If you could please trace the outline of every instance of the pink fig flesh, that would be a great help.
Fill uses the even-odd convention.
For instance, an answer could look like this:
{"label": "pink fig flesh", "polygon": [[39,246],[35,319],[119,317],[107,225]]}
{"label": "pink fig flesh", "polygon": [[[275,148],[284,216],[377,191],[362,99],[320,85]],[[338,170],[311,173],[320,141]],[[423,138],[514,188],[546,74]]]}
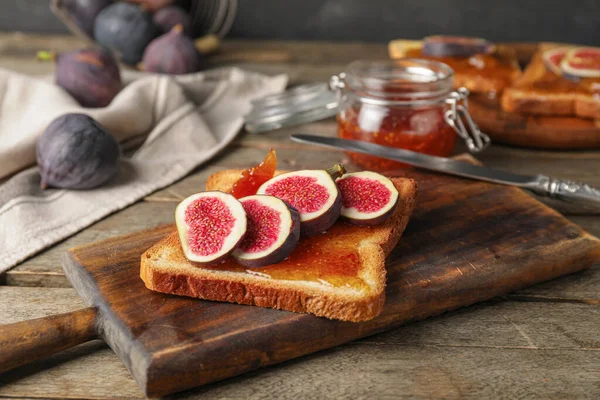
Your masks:
{"label": "pink fig flesh", "polygon": [[258,189],[257,193],[271,195],[284,200],[299,211],[301,223],[301,234],[305,236],[313,236],[329,229],[339,217],[341,208],[341,195],[329,171],[321,170],[302,170],[279,175],[266,182]]}
{"label": "pink fig flesh", "polygon": [[367,226],[372,226],[380,224],[392,215],[399,201],[399,193],[392,181],[388,178],[382,175],[368,171],[359,172],[346,174],[336,181],[342,197],[342,203],[341,216],[349,222],[356,225]]}
{"label": "pink fig flesh", "polygon": [[422,51],[425,56],[442,57],[468,57],[477,54],[487,54],[491,53],[495,50],[495,46],[490,42],[484,39],[475,37],[437,35],[426,37],[425,36]]}
{"label": "pink fig flesh", "polygon": [[564,76],[569,79],[576,80],[583,78],[596,78],[600,77],[600,48],[590,47],[578,47],[580,48],[575,48],[566,53],[560,64],[560,67]]}
{"label": "pink fig flesh", "polygon": [[290,255],[297,245],[300,235],[300,216],[297,210],[282,200],[272,196],[260,195],[246,196],[240,200],[246,212],[248,223],[247,233],[237,249],[232,253],[232,257],[239,263],[247,267],[255,268],[278,263],[282,261]]}
{"label": "pink fig flesh", "polygon": [[210,191],[196,194],[189,197],[182,201],[178,206],[175,213],[177,227],[183,251],[186,257],[191,261],[206,265],[213,265],[225,260],[230,253],[240,244],[246,234],[247,226],[247,220],[245,211],[241,203],[229,194],[217,191]]}
{"label": "pink fig flesh", "polygon": [[560,67],[561,62],[564,58],[567,53],[573,48],[570,47],[558,47],[560,48],[551,49],[544,52],[542,57],[545,65],[547,69],[551,71],[560,76],[562,75],[562,71]]}

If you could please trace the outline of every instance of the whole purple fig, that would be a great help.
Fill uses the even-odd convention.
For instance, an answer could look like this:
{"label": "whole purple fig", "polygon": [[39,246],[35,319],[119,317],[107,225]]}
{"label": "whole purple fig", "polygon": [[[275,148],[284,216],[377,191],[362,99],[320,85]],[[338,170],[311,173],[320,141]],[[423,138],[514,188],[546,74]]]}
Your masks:
{"label": "whole purple fig", "polygon": [[153,40],[159,32],[152,20],[152,15],[133,4],[120,2],[111,5],[105,8],[98,14],[94,27],[94,39],[103,46],[116,52],[120,55],[120,59],[125,63],[131,65],[135,65],[141,60],[145,48],[151,40]]}
{"label": "whole purple fig", "polygon": [[202,62],[201,57],[196,48],[192,39],[183,34],[183,26],[177,25],[169,32],[157,38],[150,43],[144,52],[143,63],[144,70],[150,72],[169,74],[184,74],[196,72],[201,68]]}
{"label": "whole purple fig", "polygon": [[[122,88],[122,84],[118,64],[110,52],[103,49],[82,49],[54,56],[56,63],[56,84],[64,89],[84,107],[104,107],[109,104]],[[43,53],[39,56],[45,58]]]}
{"label": "whole purple fig", "polygon": [[71,189],[90,189],[103,184],[117,174],[120,154],[119,145],[115,139],[105,128],[92,118],[84,114],[70,113],[61,116],[52,121],[38,140],[36,149],[37,161],[40,171],[42,188],[53,187]]}
{"label": "whole purple fig", "polygon": [[110,0],[65,0],[63,3],[65,8],[77,26],[86,34],[91,37],[93,36],[94,24],[96,18],[100,11],[113,2]]}
{"label": "whole purple fig", "polygon": [[153,20],[155,24],[162,33],[168,32],[177,25],[181,24],[183,27],[183,31],[186,35],[191,36],[191,18],[183,9],[177,6],[167,6],[157,11],[153,14]]}

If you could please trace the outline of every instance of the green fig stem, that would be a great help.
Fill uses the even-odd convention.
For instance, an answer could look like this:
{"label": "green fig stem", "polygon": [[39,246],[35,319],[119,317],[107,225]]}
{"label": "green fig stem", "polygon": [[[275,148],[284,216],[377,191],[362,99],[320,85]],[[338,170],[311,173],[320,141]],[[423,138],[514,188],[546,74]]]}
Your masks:
{"label": "green fig stem", "polygon": [[184,29],[182,24],[176,24],[171,30],[172,32],[179,33],[179,34],[183,33]]}
{"label": "green fig stem", "polygon": [[332,177],[333,181],[340,177],[346,173],[345,167],[341,164],[335,164],[334,166],[326,170],[328,174]]}
{"label": "green fig stem", "polygon": [[57,54],[53,51],[38,51],[36,57],[38,61],[42,61],[47,62],[51,61],[52,62],[56,61]]}
{"label": "green fig stem", "polygon": [[207,55],[215,52],[219,49],[220,45],[220,40],[218,36],[213,34],[209,34],[199,38],[194,41],[195,46],[200,54]]}

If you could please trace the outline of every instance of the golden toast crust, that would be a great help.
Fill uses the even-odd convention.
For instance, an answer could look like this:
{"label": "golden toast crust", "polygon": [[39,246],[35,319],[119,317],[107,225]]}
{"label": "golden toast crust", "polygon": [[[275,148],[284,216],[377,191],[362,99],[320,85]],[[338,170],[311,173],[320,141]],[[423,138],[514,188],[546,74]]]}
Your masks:
{"label": "golden toast crust", "polygon": [[[144,253],[141,259],[140,276],[149,289],[164,293],[286,310],[295,312],[310,313],[327,318],[358,322],[371,319],[381,313],[385,300],[385,284],[386,278],[385,259],[398,242],[407,224],[414,207],[416,194],[416,183],[411,179],[394,178],[393,181],[399,191],[401,200],[392,216],[381,225],[373,228],[366,228],[358,248],[360,263],[358,275],[368,283],[366,289],[358,290],[338,288],[315,282],[270,279],[247,273],[220,271],[215,268],[203,268],[188,261],[183,255],[177,232],[172,233]],[[230,191],[233,184],[240,174],[241,170],[228,170],[214,174],[207,181],[206,190]]]}

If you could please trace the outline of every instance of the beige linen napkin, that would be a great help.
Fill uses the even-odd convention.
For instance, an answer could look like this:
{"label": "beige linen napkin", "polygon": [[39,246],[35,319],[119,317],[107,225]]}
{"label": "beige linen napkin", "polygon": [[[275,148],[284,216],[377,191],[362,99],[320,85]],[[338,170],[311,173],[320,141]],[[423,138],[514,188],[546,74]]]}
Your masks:
{"label": "beige linen napkin", "polygon": [[0,179],[35,163],[35,142],[53,118],[68,112],[83,112],[93,117],[106,127],[121,141],[143,135],[148,135],[142,146],[131,156],[122,160],[119,175],[107,185],[90,190],[39,189],[40,179],[37,167],[29,168],[13,176],[0,186],[0,273],[41,250],[77,232],[98,220],[181,178],[222,149],[236,136],[243,123],[243,115],[250,110],[250,100],[282,91],[287,83],[287,76],[270,77],[233,68],[226,68],[174,78],[160,75],[140,76],[124,88],[108,107],[96,109],[80,108],[71,97],[54,84],[6,70],[0,70]]}

